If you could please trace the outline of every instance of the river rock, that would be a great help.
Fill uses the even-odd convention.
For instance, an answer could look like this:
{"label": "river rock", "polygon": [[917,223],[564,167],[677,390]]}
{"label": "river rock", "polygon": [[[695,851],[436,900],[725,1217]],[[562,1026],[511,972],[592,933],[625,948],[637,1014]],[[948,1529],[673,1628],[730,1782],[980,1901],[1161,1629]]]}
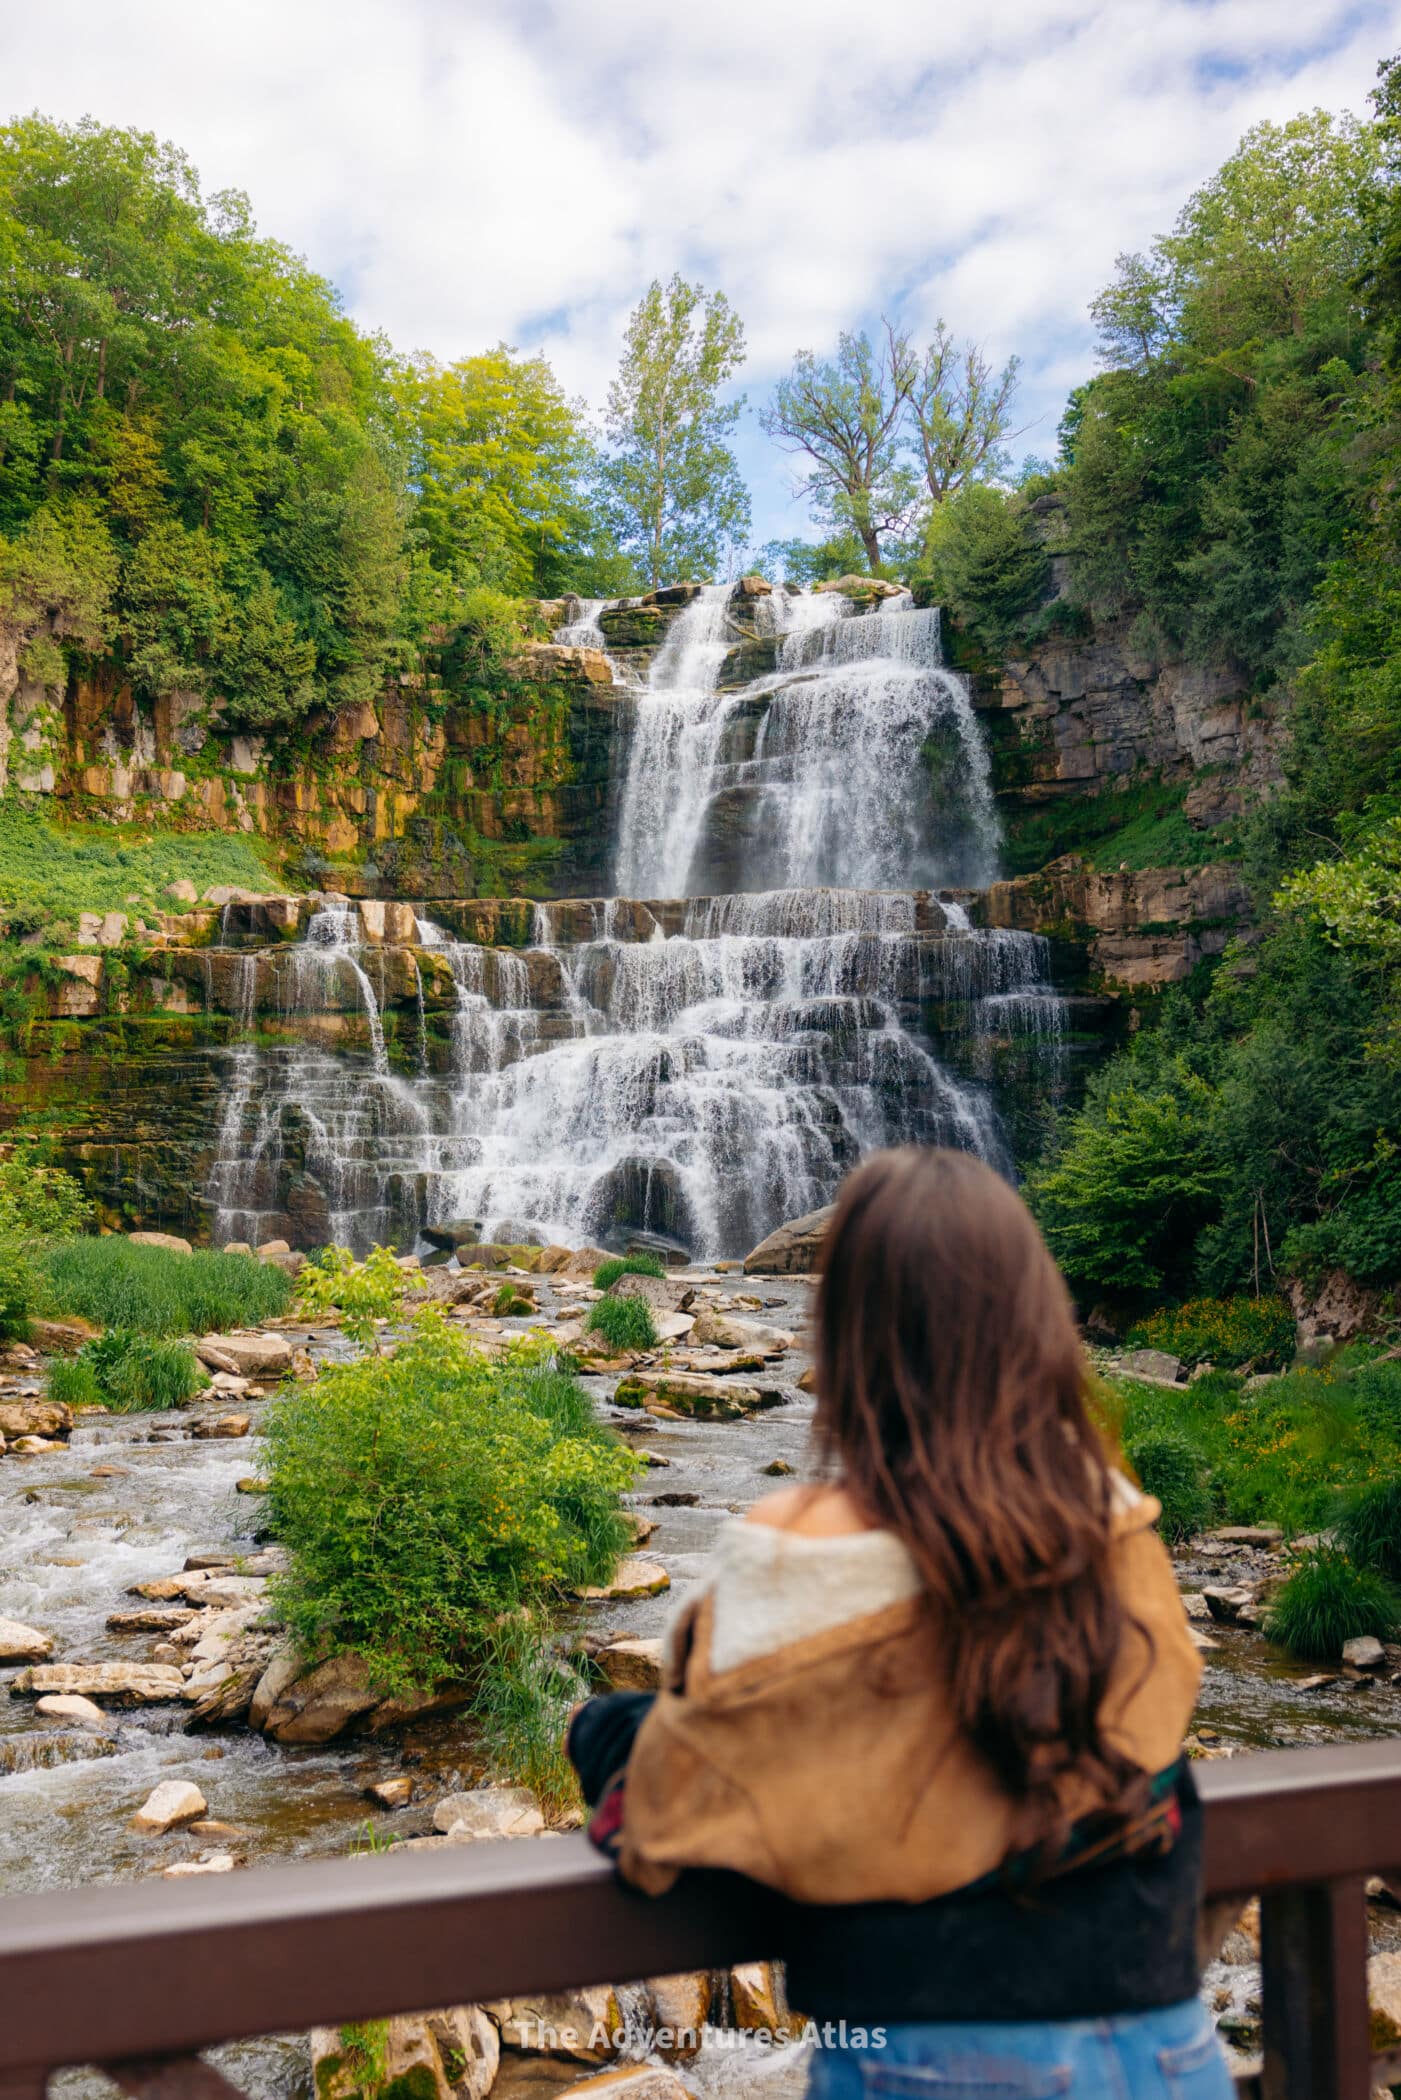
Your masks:
{"label": "river rock", "polygon": [[221,1874],[233,1871],[238,1863],[232,1854],[214,1853],[202,1859],[174,1863],[162,1869],[163,1878],[190,1878],[204,1875]]}
{"label": "river rock", "polygon": [[526,1788],[493,1787],[452,1794],[439,1801],[433,1813],[434,1830],[461,1843],[483,1839],[514,1838],[538,1835],[546,1827],[537,1798]]}
{"label": "river rock", "polygon": [[383,1809],[392,1811],[410,1805],[413,1793],[413,1780],[407,1775],[395,1775],[365,1786],[365,1797]]}
{"label": "river rock", "polygon": [[774,1966],[767,1961],[735,1965],[730,1972],[731,2002],[734,2025],[742,2031],[766,2031],[773,2035],[784,2023],[784,2005]]}
{"label": "river rock", "polygon": [[1385,1661],[1385,1650],[1380,1640],[1376,1636],[1366,1635],[1347,1640],[1343,1645],[1341,1653],[1343,1662],[1361,1670],[1371,1670],[1381,1667]]}
{"label": "river rock", "polygon": [[194,1821],[207,1813],[208,1804],[198,1788],[189,1781],[166,1780],[155,1787],[132,1819],[132,1826],[145,1833],[160,1834]]}
{"label": "river rock", "polygon": [[462,1246],[472,1246],[481,1239],[482,1220],[461,1218],[444,1223],[426,1225],[420,1228],[421,1236],[430,1246],[451,1252]]}
{"label": "river rock", "polygon": [[43,1398],[0,1399],[0,1435],[9,1440],[17,1440],[26,1436],[36,1436],[46,1439],[58,1438],[67,1435],[74,1423],[73,1410],[68,1405]]}
{"label": "river rock", "polygon": [[252,1419],[246,1414],[231,1414],[226,1416],[202,1419],[194,1424],[191,1433],[194,1438],[202,1440],[225,1439],[240,1439],[249,1435]]}
{"label": "river rock", "polygon": [[626,1272],[614,1280],[606,1295],[613,1297],[641,1299],[657,1313],[685,1312],[694,1306],[696,1294],[693,1288],[668,1278]]}
{"label": "river rock", "polygon": [[1124,1376],[1171,1384],[1181,1380],[1182,1362],[1177,1356],[1151,1348],[1128,1351],[1118,1359],[1117,1369]]}
{"label": "river rock", "polygon": [[18,1455],[43,1455],[63,1448],[60,1441],[37,1435],[24,1435],[15,1439],[8,1449]]}
{"label": "river rock", "polygon": [[743,1266],[746,1274],[788,1274],[807,1273],[819,1268],[822,1243],[835,1212],[835,1205],[828,1205],[783,1224],[758,1244],[745,1258]]}
{"label": "river rock", "polygon": [[575,1593],[587,1601],[624,1601],[657,1594],[670,1587],[670,1577],[661,1563],[639,1556],[627,1555],[620,1560],[611,1582],[585,1587]]}
{"label": "river rock", "polygon": [[792,1347],[795,1338],[790,1332],[763,1323],[734,1318],[705,1306],[694,1320],[691,1338],[694,1345],[725,1350],[751,1350],[763,1357],[780,1355]]}
{"label": "river rock", "polygon": [[662,1646],[661,1639],[623,1638],[612,1642],[598,1651],[595,1660],[606,1681],[613,1690],[656,1690],[661,1686]]}
{"label": "river rock", "polygon": [[1231,1586],[1208,1586],[1200,1593],[1205,1599],[1212,1618],[1223,1624],[1246,1624],[1245,1615],[1251,1613],[1255,1602],[1255,1591],[1244,1585]]}
{"label": "river rock", "polygon": [[41,1664],[23,1670],[13,1682],[12,1689],[27,1694],[76,1694],[94,1698],[103,1698],[128,1706],[181,1701],[185,1681],[178,1666],[117,1662],[77,1664]]}
{"label": "river rock", "polygon": [[192,1243],[182,1236],[156,1231],[135,1231],[126,1235],[130,1243],[163,1248],[167,1251],[189,1255],[193,1252]]}
{"label": "river rock", "polygon": [[0,1663],[32,1663],[40,1661],[52,1653],[54,1644],[52,1637],[20,1622],[0,1616]]}
{"label": "river rock", "polygon": [[309,1669],[296,1658],[279,1654],[270,1665],[255,1690],[249,1711],[249,1724],[280,1743],[311,1744],[329,1742],[379,1703],[380,1694],[370,1688],[367,1667],[357,1655],[337,1655]]}
{"label": "river rock", "polygon": [[709,1972],[693,1972],[652,1979],[646,1985],[648,2024],[652,2030],[652,2048],[668,2062],[689,2062],[699,2054],[705,2024],[710,2015],[714,1994],[713,1980]]}
{"label": "river rock", "polygon": [[261,1333],[207,1335],[195,1344],[196,1357],[209,1369],[257,1379],[277,1378],[292,1367],[293,1348],[283,1335]]}
{"label": "river rock", "polygon": [[62,1318],[46,1319],[31,1317],[28,1323],[30,1338],[34,1346],[44,1355],[72,1355],[102,1331],[98,1326],[76,1316],[67,1316]]}
{"label": "river rock", "polygon": [[107,1630],[120,1633],[155,1632],[166,1633],[186,1625],[199,1616],[192,1607],[175,1605],[153,1605],[141,1610],[113,1613],[108,1615],[105,1622]]}
{"label": "river rock", "polygon": [[361,2100],[368,2092],[413,2095],[415,2100],[484,2100],[496,2078],[500,2057],[500,2041],[493,2023],[479,2007],[468,2006],[421,2014],[396,2016],[382,2025],[382,2060],[370,2069],[362,2045],[356,2046],[353,2029],[320,2027],[311,2031],[313,2089],[319,2100]]}
{"label": "river rock", "polygon": [[498,2027],[503,2045],[528,2052],[569,2058],[586,2063],[601,2063],[618,2052],[624,2024],[616,1993],[610,1985],[596,1985],[561,1994],[542,1994],[491,2003],[487,2008]]}
{"label": "river rock", "polygon": [[702,1374],[645,1370],[621,1379],[613,1395],[616,1406],[638,1408],[650,1413],[663,1409],[675,1415],[715,1419],[735,1419],[761,1406],[760,1390],[750,1385],[720,1380]]}
{"label": "river rock", "polygon": [[1244,1525],[1216,1527],[1207,1534],[1210,1539],[1235,1546],[1246,1547],[1272,1548],[1282,1543],[1284,1534],[1280,1528],[1271,1526],[1254,1526]]}
{"label": "river rock", "polygon": [[47,1694],[37,1699],[35,1709],[36,1713],[48,1719],[62,1721],[74,1726],[106,1733],[109,1719],[91,1699],[77,1695]]}
{"label": "river rock", "polygon": [[681,1341],[689,1338],[695,1323],[692,1317],[685,1313],[656,1313],[654,1317],[654,1326],[659,1342],[666,1343]]}

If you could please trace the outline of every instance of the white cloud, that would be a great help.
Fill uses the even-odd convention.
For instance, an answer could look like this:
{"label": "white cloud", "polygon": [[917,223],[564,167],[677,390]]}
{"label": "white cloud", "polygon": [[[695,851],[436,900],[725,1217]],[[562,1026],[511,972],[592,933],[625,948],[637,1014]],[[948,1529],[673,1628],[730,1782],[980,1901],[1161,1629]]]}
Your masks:
{"label": "white cloud", "polygon": [[[748,324],[750,399],[760,398],[792,354],[895,306],[917,326],[937,317],[1024,361],[1027,444],[1048,451],[1066,386],[1091,368],[1085,305],[1121,250],[1149,242],[1253,122],[1315,104],[1362,110],[1377,60],[1401,45],[1401,0],[1316,0],[1292,16],[1273,0],[984,0],[973,10],[925,0],[854,9],[848,0],[711,0],[692,10],[644,0],[246,0],[236,10],[148,0],[98,10],[87,0],[12,1],[0,16],[0,75],[8,108],[145,126],[186,146],[208,186],[246,187],[261,223],[342,285],[353,313],[400,344],[454,356],[502,338],[549,351],[567,384],[600,403],[626,312],[649,277],[678,268],[725,288]],[[785,495],[783,463],[752,436],[745,446],[762,534],[802,522]]]}

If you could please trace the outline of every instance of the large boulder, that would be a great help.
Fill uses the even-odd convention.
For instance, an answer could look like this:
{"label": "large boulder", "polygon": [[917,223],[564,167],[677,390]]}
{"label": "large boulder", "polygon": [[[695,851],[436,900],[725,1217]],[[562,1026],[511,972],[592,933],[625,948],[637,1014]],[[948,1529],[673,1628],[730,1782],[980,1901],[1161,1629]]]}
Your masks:
{"label": "large boulder", "polygon": [[439,1224],[424,1225],[420,1228],[421,1236],[433,1247],[450,1252],[461,1246],[474,1244],[480,1240],[482,1225],[481,1219],[460,1218]]}
{"label": "large boulder", "polygon": [[395,2016],[376,2031],[380,2039],[371,2044],[364,2030],[341,2027],[312,2029],[313,2088],[319,2100],[360,2100],[367,2094],[392,2092],[419,2100],[484,2100],[495,2080],[500,2060],[500,2042],[495,2026],[480,2007],[464,2006],[421,2014]]}
{"label": "large boulder", "polygon": [[256,1379],[270,1379],[278,1377],[292,1368],[294,1351],[291,1344],[283,1335],[258,1332],[206,1335],[195,1344],[196,1356],[208,1369]]}
{"label": "large boulder", "polygon": [[693,1346],[757,1352],[762,1358],[781,1355],[793,1346],[794,1338],[792,1332],[764,1323],[737,1319],[706,1306],[695,1318],[690,1337]]}
{"label": "large boulder", "polygon": [[616,1278],[608,1291],[608,1296],[640,1299],[648,1304],[655,1312],[672,1313],[688,1310],[695,1302],[694,1288],[668,1278],[636,1273],[626,1273]]}
{"label": "large boulder", "polygon": [[289,1647],[272,1656],[259,1678],[248,1708],[249,1726],[282,1743],[299,1744],[327,1742],[351,1729],[376,1733],[426,1715],[462,1707],[470,1697],[469,1687],[450,1682],[429,1693],[395,1698],[372,1686],[368,1668],[360,1656],[347,1652],[310,1666]]}
{"label": "large boulder", "polygon": [[16,1399],[0,1399],[0,1437],[7,1440],[27,1436],[53,1438],[65,1435],[73,1428],[74,1418],[72,1409],[66,1404],[39,1398],[20,1398]]}
{"label": "large boulder", "polygon": [[596,1985],[561,1994],[539,1994],[490,2003],[487,2009],[496,2021],[504,2045],[518,2050],[568,2058],[585,2063],[601,2063],[618,2052],[625,2025],[616,1995],[609,1985]]}
{"label": "large boulder", "polygon": [[133,1231],[127,1235],[129,1243],[163,1248],[169,1251],[188,1255],[193,1252],[192,1243],[183,1236],[156,1231]]}
{"label": "large boulder", "polygon": [[626,1555],[619,1562],[612,1578],[606,1583],[584,1587],[576,1594],[588,1601],[630,1601],[657,1594],[670,1587],[670,1577],[661,1563],[636,1555]]}
{"label": "large boulder", "polygon": [[789,1221],[775,1229],[746,1256],[743,1266],[746,1274],[788,1274],[809,1273],[820,1268],[821,1248],[835,1211],[835,1205],[829,1205]]}

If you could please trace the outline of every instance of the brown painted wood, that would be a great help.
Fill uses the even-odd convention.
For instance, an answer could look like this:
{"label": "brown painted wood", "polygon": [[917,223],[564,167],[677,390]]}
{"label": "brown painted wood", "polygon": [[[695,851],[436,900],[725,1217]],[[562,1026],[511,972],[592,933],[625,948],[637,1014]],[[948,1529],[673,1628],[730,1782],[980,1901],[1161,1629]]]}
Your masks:
{"label": "brown painted wood", "polygon": [[1261,1898],[1261,1930],[1264,2056],[1261,2083],[1263,2100],[1368,2100],[1373,2088],[1367,1989],[1367,1933],[1365,1880],[1358,1876],[1317,1885],[1269,1890]]}

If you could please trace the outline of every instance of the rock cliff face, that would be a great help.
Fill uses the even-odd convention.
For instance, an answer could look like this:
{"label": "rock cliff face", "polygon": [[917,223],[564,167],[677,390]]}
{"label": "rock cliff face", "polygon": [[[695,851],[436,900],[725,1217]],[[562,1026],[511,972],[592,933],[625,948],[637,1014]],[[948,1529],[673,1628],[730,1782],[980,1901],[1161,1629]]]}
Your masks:
{"label": "rock cliff face", "polygon": [[1232,865],[1101,872],[1073,854],[1056,859],[1038,874],[995,884],[969,903],[976,923],[1043,933],[1085,949],[1092,986],[1111,993],[1153,991],[1186,978],[1203,959],[1221,955],[1230,939],[1249,934],[1252,901],[1240,869]]}
{"label": "rock cliff face", "polygon": [[1100,793],[1145,777],[1184,783],[1188,818],[1206,829],[1239,815],[1244,805],[1279,784],[1284,727],[1280,717],[1259,714],[1231,668],[1159,660],[1136,647],[1128,622],[1118,622],[1084,637],[1055,636],[974,676],[974,699],[993,741],[1001,794],[1010,802],[1036,803]]}

